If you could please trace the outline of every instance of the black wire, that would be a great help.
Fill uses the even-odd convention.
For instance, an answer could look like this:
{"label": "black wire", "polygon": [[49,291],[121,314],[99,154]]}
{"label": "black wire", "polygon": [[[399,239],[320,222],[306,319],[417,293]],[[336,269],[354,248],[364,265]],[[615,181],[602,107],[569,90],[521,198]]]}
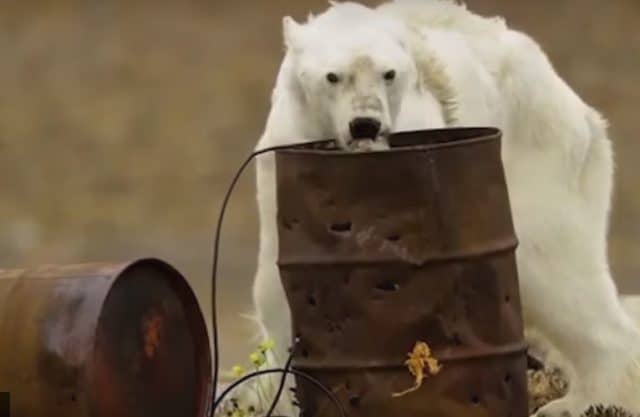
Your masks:
{"label": "black wire", "polygon": [[280,399],[283,390],[285,385],[286,379],[287,374],[291,367],[292,362],[298,342],[299,342],[299,338],[296,338],[292,347],[284,368],[285,372],[284,371],[280,380],[278,389],[273,399],[269,409],[264,417],[271,417],[272,414],[276,406]]}
{"label": "black wire", "polygon": [[213,409],[215,410],[222,402],[225,397],[238,386],[246,382],[251,379],[267,374],[280,373],[286,376],[287,373],[295,375],[310,382],[320,390],[331,400],[338,410],[341,417],[346,417],[346,413],[343,406],[333,392],[332,392],[316,379],[306,373],[293,368],[289,369],[289,370],[281,368],[260,370],[247,374],[226,388],[215,403]]}
{"label": "black wire", "polygon": [[[217,273],[219,258],[219,251],[221,232],[225,212],[232,193],[241,175],[249,164],[255,157],[268,152],[303,147],[307,147],[315,143],[320,144],[327,144],[331,141],[322,140],[322,141],[298,143],[286,145],[275,146],[261,149],[253,152],[247,158],[241,165],[234,176],[224,196],[214,233],[214,245],[213,245],[211,281],[211,319],[213,346],[213,378],[212,397],[214,400],[214,405],[210,411],[210,417],[214,417],[215,411],[220,403],[220,399],[216,399],[219,374],[219,342],[217,322]],[[266,417],[269,417],[280,397],[288,371],[297,375],[302,373],[293,369],[289,369],[293,355],[293,350],[287,362],[287,367],[281,370],[283,374],[278,392],[272,403],[269,412]],[[323,385],[322,387],[325,391],[329,392]],[[312,380],[316,383],[322,385],[316,380]],[[222,393],[226,395],[228,389]],[[313,378],[308,375],[304,378]],[[243,378],[238,381],[242,381],[247,380]],[[238,382],[231,385],[237,386]]]}

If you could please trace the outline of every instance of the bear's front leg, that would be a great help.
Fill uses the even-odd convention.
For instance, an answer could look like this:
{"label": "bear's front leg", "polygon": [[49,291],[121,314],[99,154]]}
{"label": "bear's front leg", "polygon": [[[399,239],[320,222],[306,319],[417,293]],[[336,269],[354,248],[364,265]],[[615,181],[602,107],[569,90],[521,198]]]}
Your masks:
{"label": "bear's front leg", "polygon": [[603,257],[588,249],[594,247],[588,238],[574,229],[576,213],[569,219],[559,211],[553,216],[546,216],[546,224],[526,228],[521,221],[519,238],[521,242],[517,255],[525,323],[530,333],[544,335],[547,344],[560,353],[554,363],[569,379],[569,389],[566,396],[550,403],[538,410],[536,417],[579,417],[589,406],[597,404],[620,406],[634,413],[640,412],[640,333],[623,310],[606,267],[602,263]]}
{"label": "bear's front leg", "polygon": [[[267,356],[266,368],[284,368],[292,348],[291,321],[285,294],[280,281],[279,272],[275,262],[258,266],[254,287],[254,296],[257,315],[260,323],[262,336],[264,340],[270,339],[274,341],[274,347]],[[276,415],[294,415],[292,406],[295,399],[292,389],[295,385],[293,376],[287,376],[287,383],[282,393]],[[275,397],[283,374],[272,374],[268,376],[261,377],[264,382],[262,386],[269,403]]]}

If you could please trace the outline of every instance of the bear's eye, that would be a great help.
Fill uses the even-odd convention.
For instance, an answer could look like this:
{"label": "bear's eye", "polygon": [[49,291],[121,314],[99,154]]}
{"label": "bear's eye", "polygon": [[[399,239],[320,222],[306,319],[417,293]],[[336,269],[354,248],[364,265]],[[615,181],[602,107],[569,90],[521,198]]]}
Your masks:
{"label": "bear's eye", "polygon": [[386,72],[385,72],[383,76],[386,81],[392,81],[395,79],[396,73],[394,70],[390,70]]}
{"label": "bear's eye", "polygon": [[326,77],[327,81],[333,84],[335,84],[339,82],[339,80],[340,80],[338,75],[332,72],[331,72],[326,75]]}

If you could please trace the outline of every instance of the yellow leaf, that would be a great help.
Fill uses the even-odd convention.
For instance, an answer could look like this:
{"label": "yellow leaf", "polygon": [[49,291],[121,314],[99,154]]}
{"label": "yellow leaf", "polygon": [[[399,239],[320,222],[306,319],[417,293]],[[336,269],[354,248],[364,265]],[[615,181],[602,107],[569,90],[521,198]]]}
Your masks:
{"label": "yellow leaf", "polygon": [[233,365],[232,371],[231,369],[233,375],[236,377],[241,377],[244,375],[246,371],[245,370],[242,366],[238,365],[234,366]]}
{"label": "yellow leaf", "polygon": [[272,339],[268,339],[259,344],[259,349],[264,352],[264,351],[268,351],[274,348],[275,344],[274,340]]}
{"label": "yellow leaf", "polygon": [[397,393],[393,393],[391,397],[401,397],[420,388],[425,377],[435,375],[439,373],[442,367],[432,355],[431,350],[425,342],[417,341],[411,353],[408,353],[408,358],[405,362],[409,371],[415,378],[414,386],[404,391]]}
{"label": "yellow leaf", "polygon": [[253,366],[259,367],[263,365],[266,361],[265,355],[260,352],[252,352],[249,357],[250,361],[255,365]]}

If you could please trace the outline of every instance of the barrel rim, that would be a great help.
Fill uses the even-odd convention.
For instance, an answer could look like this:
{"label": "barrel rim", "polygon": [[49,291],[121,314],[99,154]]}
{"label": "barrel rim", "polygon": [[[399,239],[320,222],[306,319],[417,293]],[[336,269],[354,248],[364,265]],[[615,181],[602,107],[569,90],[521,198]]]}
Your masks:
{"label": "barrel rim", "polygon": [[[94,381],[93,366],[95,362],[97,333],[103,319],[104,309],[113,288],[124,273],[140,265],[147,264],[156,266],[182,278],[178,282],[184,295],[193,299],[197,308],[189,314],[198,322],[193,325],[205,330],[203,335],[193,335],[194,338],[203,338],[205,343],[204,356],[198,355],[201,359],[195,358],[196,362],[203,361],[202,369],[198,369],[203,380],[202,392],[199,393],[203,401],[197,405],[197,416],[206,415],[209,411],[213,402],[212,394],[213,380],[212,356],[210,338],[203,312],[199,305],[198,298],[184,275],[171,264],[156,257],[142,257],[132,260],[113,263],[114,269],[110,277],[110,281],[100,303],[99,313],[96,319],[90,352],[85,375],[88,381]],[[96,395],[92,391],[88,395]],[[90,382],[88,386],[93,386]]]}
{"label": "barrel rim", "polygon": [[[373,150],[365,152],[355,152],[337,148],[336,139],[329,139],[304,143],[288,148],[277,150],[276,153],[344,157],[350,156],[373,155],[390,154],[411,152],[417,150],[437,150],[445,148],[452,148],[474,144],[488,142],[500,141],[502,137],[502,132],[498,127],[482,126],[471,127],[451,127],[434,129],[412,130],[393,132],[389,137],[391,148],[382,150]],[[424,143],[415,145],[403,145],[402,141],[410,137],[421,135],[425,136]],[[328,145],[335,147],[327,150]]]}

